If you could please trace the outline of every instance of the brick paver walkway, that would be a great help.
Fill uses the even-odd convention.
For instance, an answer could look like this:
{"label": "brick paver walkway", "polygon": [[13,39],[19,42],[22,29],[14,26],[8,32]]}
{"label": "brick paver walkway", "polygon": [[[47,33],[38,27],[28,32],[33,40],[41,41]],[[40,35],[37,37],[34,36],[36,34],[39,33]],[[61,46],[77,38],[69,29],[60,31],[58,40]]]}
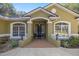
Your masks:
{"label": "brick paver walkway", "polygon": [[26,46],[24,47],[29,48],[51,48],[55,46],[46,40],[44,39],[35,39],[35,40]]}

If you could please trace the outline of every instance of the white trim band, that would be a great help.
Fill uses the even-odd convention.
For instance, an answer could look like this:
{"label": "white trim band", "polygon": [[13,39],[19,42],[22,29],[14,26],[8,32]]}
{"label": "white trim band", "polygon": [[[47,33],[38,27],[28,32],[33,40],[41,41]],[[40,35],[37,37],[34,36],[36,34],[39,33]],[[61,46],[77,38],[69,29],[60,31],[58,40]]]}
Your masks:
{"label": "white trim band", "polygon": [[10,36],[10,34],[0,34],[0,37]]}

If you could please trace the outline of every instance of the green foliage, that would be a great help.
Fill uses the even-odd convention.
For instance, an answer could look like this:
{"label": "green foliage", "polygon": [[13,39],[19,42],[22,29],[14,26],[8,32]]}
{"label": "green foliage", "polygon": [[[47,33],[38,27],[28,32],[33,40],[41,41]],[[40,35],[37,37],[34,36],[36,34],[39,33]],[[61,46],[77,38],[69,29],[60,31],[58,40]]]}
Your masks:
{"label": "green foliage", "polygon": [[0,3],[1,8],[0,9],[0,14],[1,14],[5,16],[11,16],[15,14],[15,9],[12,4],[8,3]]}
{"label": "green foliage", "polygon": [[66,47],[78,47],[79,45],[79,37],[75,37],[73,36],[68,39],[70,40],[61,40],[61,46]]}
{"label": "green foliage", "polygon": [[23,16],[27,13],[24,11],[16,11],[16,15],[19,16]]}
{"label": "green foliage", "polygon": [[71,47],[75,47],[79,46],[79,37],[71,37],[69,43]]}
{"label": "green foliage", "polygon": [[61,40],[61,46],[66,48],[70,47],[69,42],[68,40]]}
{"label": "green foliage", "polygon": [[16,40],[11,40],[10,43],[12,47],[13,48],[18,46],[18,41]]}
{"label": "green foliage", "polygon": [[23,16],[23,15],[27,13],[24,11],[16,11],[16,10],[13,5],[14,4],[8,3],[0,3],[0,14],[2,15],[11,17],[16,16]]}
{"label": "green foliage", "polygon": [[79,13],[79,3],[64,3],[60,4],[67,8],[76,12]]}

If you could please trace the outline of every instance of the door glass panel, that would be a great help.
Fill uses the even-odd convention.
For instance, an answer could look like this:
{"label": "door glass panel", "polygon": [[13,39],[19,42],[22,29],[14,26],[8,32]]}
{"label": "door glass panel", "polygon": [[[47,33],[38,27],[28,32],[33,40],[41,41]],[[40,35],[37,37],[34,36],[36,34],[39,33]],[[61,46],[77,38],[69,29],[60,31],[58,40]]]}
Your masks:
{"label": "door glass panel", "polygon": [[43,24],[35,24],[35,26],[34,33],[36,37],[44,37],[45,29],[45,25]]}

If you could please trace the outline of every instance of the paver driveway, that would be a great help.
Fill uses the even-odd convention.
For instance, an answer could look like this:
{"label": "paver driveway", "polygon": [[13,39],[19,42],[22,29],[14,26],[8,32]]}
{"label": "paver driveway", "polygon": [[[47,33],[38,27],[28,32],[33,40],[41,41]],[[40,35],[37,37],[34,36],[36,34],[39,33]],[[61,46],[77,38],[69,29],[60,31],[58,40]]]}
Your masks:
{"label": "paver driveway", "polygon": [[62,47],[58,48],[23,48],[17,47],[19,48],[16,48],[7,52],[3,53],[0,53],[1,56],[79,56],[79,49],[73,49],[61,48]]}

